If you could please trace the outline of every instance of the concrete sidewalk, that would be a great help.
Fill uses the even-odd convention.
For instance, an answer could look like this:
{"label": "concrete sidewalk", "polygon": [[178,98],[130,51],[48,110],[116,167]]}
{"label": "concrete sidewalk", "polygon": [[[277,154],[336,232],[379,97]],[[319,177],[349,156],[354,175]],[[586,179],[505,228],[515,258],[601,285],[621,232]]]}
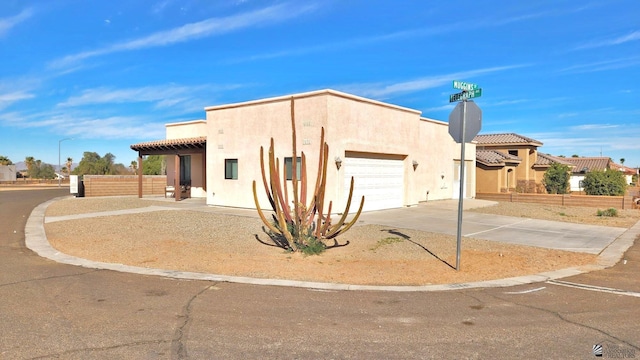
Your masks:
{"label": "concrete sidewalk", "polygon": [[[368,286],[251,278],[133,267],[120,264],[101,263],[73,257],[59,252],[51,247],[44,231],[44,223],[97,216],[107,216],[169,210],[189,210],[252,217],[258,217],[256,210],[206,206],[204,199],[188,199],[178,202],[169,199],[164,207],[157,205],[141,208],[45,218],[44,214],[47,207],[54,199],[35,208],[28,221],[25,232],[27,246],[41,256],[63,263],[87,267],[187,279],[235,282],[241,283],[339,290],[429,291],[481,287],[509,286],[561,278],[612,266],[619,261],[626,250],[633,245],[635,239],[640,233],[640,221],[629,229],[555,222],[484,214],[465,211],[463,215],[462,235],[494,241],[564,250],[600,254],[598,264],[512,278],[472,283],[441,285],[413,286]],[[422,203],[415,207],[403,208],[363,213],[357,225],[376,224],[396,229],[410,229],[456,235],[458,200],[444,200]],[[464,201],[464,209],[492,205],[490,201],[470,199]],[[147,197],[146,200],[163,200],[157,197]]]}
{"label": "concrete sidewalk", "polygon": [[[464,211],[462,225],[462,236],[493,241],[561,250],[598,254],[623,233],[627,229],[592,225],[587,225],[495,215]],[[360,219],[362,224],[375,224],[398,228],[412,229],[430,232],[457,235],[458,200],[442,200],[422,203],[415,207],[386,210],[363,213]],[[464,210],[496,204],[490,201],[471,199],[464,199]]]}

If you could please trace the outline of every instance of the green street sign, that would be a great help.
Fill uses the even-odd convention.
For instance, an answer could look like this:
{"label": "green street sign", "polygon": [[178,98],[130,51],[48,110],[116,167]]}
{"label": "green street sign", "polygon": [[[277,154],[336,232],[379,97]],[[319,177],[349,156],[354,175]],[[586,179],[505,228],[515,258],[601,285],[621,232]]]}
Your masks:
{"label": "green street sign", "polygon": [[462,81],[454,80],[453,83],[453,88],[458,89],[465,91],[469,91],[474,90],[478,88],[478,86],[477,84],[467,83]]}
{"label": "green street sign", "polygon": [[472,98],[480,97],[482,94],[482,88],[478,88],[473,90],[467,91],[462,91],[462,92],[450,95],[450,102],[455,102]]}
{"label": "green street sign", "polygon": [[466,92],[467,96],[467,98],[473,98],[480,97],[482,94],[482,90],[481,88],[477,88]]}
{"label": "green street sign", "polygon": [[464,93],[462,92],[460,93],[458,93],[450,95],[450,102],[456,102],[464,99],[462,97]]}

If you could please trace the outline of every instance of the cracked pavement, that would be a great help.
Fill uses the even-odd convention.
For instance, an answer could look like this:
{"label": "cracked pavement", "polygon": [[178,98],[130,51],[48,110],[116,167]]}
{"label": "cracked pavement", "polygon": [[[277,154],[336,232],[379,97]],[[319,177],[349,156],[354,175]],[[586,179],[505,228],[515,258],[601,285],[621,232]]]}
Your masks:
{"label": "cracked pavement", "polygon": [[[640,336],[638,330],[640,297],[565,286],[559,283],[547,282],[500,288],[465,289],[437,292],[336,291],[173,279],[82,268],[58,263],[39,257],[24,246],[24,226],[31,210],[39,204],[52,198],[65,195],[68,189],[0,192],[0,315],[0,359],[166,359],[337,358],[342,359],[383,358],[387,359],[434,358],[482,359],[487,358],[549,358],[578,359],[593,358],[592,345],[605,344],[605,352],[621,349],[640,358]],[[636,243],[625,255],[627,262],[608,269],[561,279],[566,282],[640,292],[640,251]]]}

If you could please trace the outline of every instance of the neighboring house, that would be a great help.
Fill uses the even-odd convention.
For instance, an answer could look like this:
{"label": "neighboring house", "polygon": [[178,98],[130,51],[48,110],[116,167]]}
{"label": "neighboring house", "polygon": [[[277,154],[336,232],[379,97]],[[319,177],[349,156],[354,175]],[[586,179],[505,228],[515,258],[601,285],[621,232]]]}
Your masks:
{"label": "neighboring house", "polygon": [[634,184],[634,179],[633,181],[634,176],[638,174],[638,169],[634,168],[627,167],[623,165],[615,163],[612,163],[611,168],[620,171],[624,174],[626,181],[627,184]]}
{"label": "neighboring house", "polygon": [[0,165],[0,181],[10,181],[15,182],[17,179],[16,165]]}
{"label": "neighboring house", "polygon": [[[206,197],[207,204],[213,205],[248,208],[255,207],[251,183],[256,180],[260,205],[267,208],[269,204],[262,183],[260,164],[260,146],[264,147],[265,164],[271,137],[274,139],[276,156],[280,161],[281,169],[286,167],[289,180],[293,166],[292,151],[291,116],[293,99],[297,138],[297,151],[305,153],[311,188],[315,185],[321,128],[325,129],[325,140],[329,147],[325,201],[333,200],[333,210],[340,211],[345,208],[351,176],[355,179],[354,198],[350,212],[356,211],[361,195],[365,196],[365,211],[417,205],[420,201],[457,198],[459,194],[460,145],[455,143],[448,133],[448,123],[421,117],[419,111],[331,90],[320,90],[311,92],[205,108],[206,120],[166,125],[167,139],[131,145],[141,156],[151,154],[172,155],[174,159],[167,158],[167,176],[169,185],[178,177],[183,184],[190,183],[192,197]],[[465,187],[463,196],[475,197],[475,145],[467,144],[465,158]]]}
{"label": "neighboring house", "polygon": [[477,166],[476,173],[476,192],[481,193],[517,192],[528,193],[545,193],[546,191],[542,182],[546,170],[554,163],[559,163],[571,166],[565,159],[538,152],[537,148],[543,145],[542,142],[514,133],[502,133],[500,134],[487,134],[477,135],[474,139],[476,146],[476,162]]}
{"label": "neighboring house", "polygon": [[579,192],[583,190],[582,182],[589,171],[606,171],[610,170],[621,171],[624,173],[627,185],[633,183],[633,177],[636,173],[636,169],[629,168],[619,164],[614,163],[611,158],[607,157],[573,157],[565,159],[574,165],[571,176],[571,191]]}

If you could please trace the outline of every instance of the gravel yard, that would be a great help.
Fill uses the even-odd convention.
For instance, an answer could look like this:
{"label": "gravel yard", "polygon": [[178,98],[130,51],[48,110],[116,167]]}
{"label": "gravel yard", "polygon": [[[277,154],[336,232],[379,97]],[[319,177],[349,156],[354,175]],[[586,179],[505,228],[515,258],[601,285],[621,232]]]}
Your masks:
{"label": "gravel yard", "polygon": [[631,209],[617,210],[618,216],[614,217],[601,216],[597,216],[597,210],[606,210],[606,208],[578,207],[568,207],[564,206],[522,203],[501,202],[494,206],[471,209],[471,211],[490,214],[529,218],[585,224],[597,225],[613,227],[629,228],[640,220],[640,209]]}
{"label": "gravel yard", "polygon": [[[64,253],[97,261],[120,263],[136,266],[253,277],[373,285],[420,285],[480,281],[531,274],[593,263],[597,259],[594,255],[499,243],[463,237],[461,271],[455,271],[456,236],[408,230],[392,230],[375,225],[356,226],[339,238],[338,243],[347,245],[330,249],[318,256],[305,256],[261,243],[270,241],[262,230],[262,222],[257,218],[188,210],[169,210],[128,215],[120,215],[54,222],[45,225],[47,237],[54,247]],[[507,203],[501,203],[493,207],[479,209],[474,211],[491,211],[503,215],[553,216],[543,219],[554,220],[585,218],[585,222],[603,225],[628,227],[639,220],[638,213],[624,213],[625,222],[601,222],[615,219],[591,219],[596,209],[575,213],[570,208],[558,209],[529,204],[515,207]],[[144,200],[131,197],[105,198],[64,199],[50,205],[46,213],[46,217],[121,209],[129,209],[154,205],[171,206],[167,202]],[[556,210],[566,215],[553,214]]]}

